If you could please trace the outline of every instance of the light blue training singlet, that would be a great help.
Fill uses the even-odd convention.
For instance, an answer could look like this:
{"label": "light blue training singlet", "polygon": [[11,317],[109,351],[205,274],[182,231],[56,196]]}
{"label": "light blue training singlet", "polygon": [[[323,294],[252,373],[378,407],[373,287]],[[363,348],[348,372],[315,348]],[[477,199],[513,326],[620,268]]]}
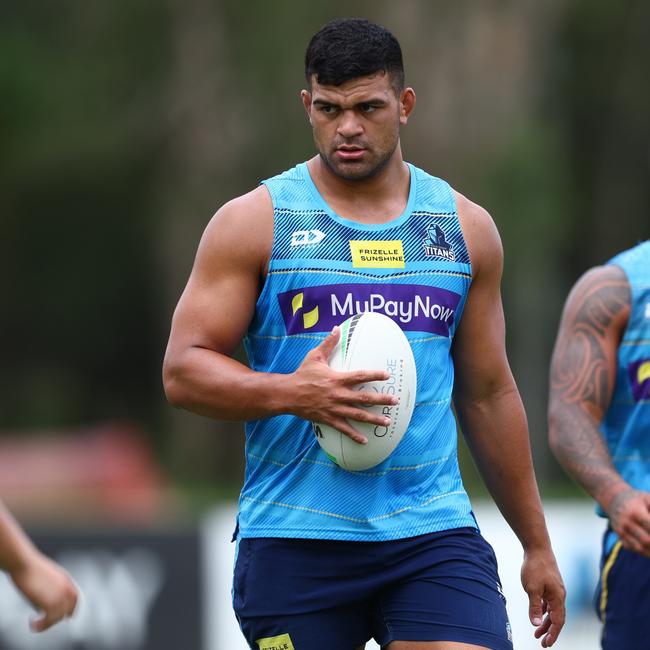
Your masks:
{"label": "light blue training singlet", "polygon": [[394,452],[379,465],[365,471],[349,472],[334,464],[320,448],[309,423],[291,414],[246,422],[246,473],[239,504],[239,533],[241,537],[281,537],[376,541],[402,538],[457,527],[476,526],[457,464],[457,432],[451,404],[454,375],[450,349],[471,281],[470,262],[457,215],[454,195],[448,184],[410,165],[410,193],[404,214],[386,224],[366,225],[339,217],[327,206],[311,179],[306,162],[265,182],[274,206],[274,239],[267,277],[244,343],[251,367],[258,372],[291,373],[299,366],[306,354],[327,336],[333,327],[357,312],[376,311],[386,314],[399,324],[410,341],[418,369],[416,403],[410,426]]}
{"label": "light blue training singlet", "polygon": [[650,492],[650,241],[646,241],[614,257],[609,263],[621,267],[629,282],[631,294],[631,306],[629,320],[617,353],[617,368],[615,385],[610,405],[601,424],[601,429],[606,440],[614,464],[624,480],[637,489]]}

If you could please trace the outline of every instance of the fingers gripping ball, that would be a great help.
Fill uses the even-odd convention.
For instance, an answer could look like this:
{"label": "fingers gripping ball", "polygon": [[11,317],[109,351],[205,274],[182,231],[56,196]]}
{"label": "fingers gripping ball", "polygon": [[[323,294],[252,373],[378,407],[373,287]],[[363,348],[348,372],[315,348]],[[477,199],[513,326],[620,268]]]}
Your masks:
{"label": "fingers gripping ball", "polygon": [[390,374],[389,379],[356,385],[355,389],[361,391],[374,391],[397,396],[400,400],[397,405],[372,405],[364,408],[391,418],[389,426],[353,421],[353,425],[369,442],[364,445],[356,443],[346,435],[326,424],[313,422],[313,429],[319,444],[331,460],[346,470],[364,470],[377,465],[386,459],[395,449],[407,430],[414,409],[416,388],[416,366],[409,342],[402,330],[393,320],[383,314],[368,312],[353,316],[342,323],[340,338],[329,359],[330,368],[341,371],[362,370],[385,370]]}

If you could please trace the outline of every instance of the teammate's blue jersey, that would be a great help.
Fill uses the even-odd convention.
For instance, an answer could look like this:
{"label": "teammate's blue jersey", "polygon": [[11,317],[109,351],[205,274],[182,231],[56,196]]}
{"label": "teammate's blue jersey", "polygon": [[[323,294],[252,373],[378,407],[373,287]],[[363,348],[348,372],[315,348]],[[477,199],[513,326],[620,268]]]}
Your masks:
{"label": "teammate's blue jersey", "polygon": [[333,327],[357,312],[378,311],[391,317],[404,331],[412,347],[417,367],[416,403],[410,426],[394,452],[379,465],[365,471],[349,472],[333,463],[319,446],[309,422],[288,414],[246,423],[246,475],[240,498],[239,528],[241,537],[282,537],[351,540],[389,540],[458,527],[476,526],[457,464],[457,430],[451,406],[454,372],[450,350],[471,282],[471,266],[457,215],[454,195],[448,184],[409,164],[411,182],[407,205],[402,215],[384,224],[368,225],[339,217],[322,199],[304,163],[265,182],[274,205],[274,238],[268,274],[244,343],[253,370],[276,373],[291,373],[299,366],[306,354],[326,337]]}
{"label": "teammate's blue jersey", "polygon": [[603,420],[601,428],[604,435],[615,466],[624,479],[634,487],[646,491],[650,491],[650,241],[646,241],[614,257],[609,263],[621,267],[629,282],[631,294],[631,306],[628,324],[618,349],[616,381],[610,405]]}

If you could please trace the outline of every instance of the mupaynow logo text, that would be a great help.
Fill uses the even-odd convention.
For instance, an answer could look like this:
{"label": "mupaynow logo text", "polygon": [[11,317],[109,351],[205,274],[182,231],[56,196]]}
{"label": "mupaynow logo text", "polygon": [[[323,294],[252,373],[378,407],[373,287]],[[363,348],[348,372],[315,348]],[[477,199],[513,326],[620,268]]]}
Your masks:
{"label": "mupaynow logo text", "polygon": [[278,294],[279,304],[288,334],[297,334],[311,332],[326,332],[354,314],[372,311],[382,313],[392,318],[403,330],[428,332],[449,337],[449,328],[454,322],[460,295],[445,289],[423,285],[401,284],[336,284],[308,287]]}

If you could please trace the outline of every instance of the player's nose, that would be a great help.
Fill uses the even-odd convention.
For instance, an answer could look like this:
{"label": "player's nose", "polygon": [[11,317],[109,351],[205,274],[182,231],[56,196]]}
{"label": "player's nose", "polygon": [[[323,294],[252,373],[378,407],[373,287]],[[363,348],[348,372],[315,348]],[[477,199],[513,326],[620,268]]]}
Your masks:
{"label": "player's nose", "polygon": [[363,127],[360,120],[354,111],[350,110],[344,110],[341,114],[337,126],[337,130],[338,134],[345,138],[351,138],[360,135],[363,131]]}

